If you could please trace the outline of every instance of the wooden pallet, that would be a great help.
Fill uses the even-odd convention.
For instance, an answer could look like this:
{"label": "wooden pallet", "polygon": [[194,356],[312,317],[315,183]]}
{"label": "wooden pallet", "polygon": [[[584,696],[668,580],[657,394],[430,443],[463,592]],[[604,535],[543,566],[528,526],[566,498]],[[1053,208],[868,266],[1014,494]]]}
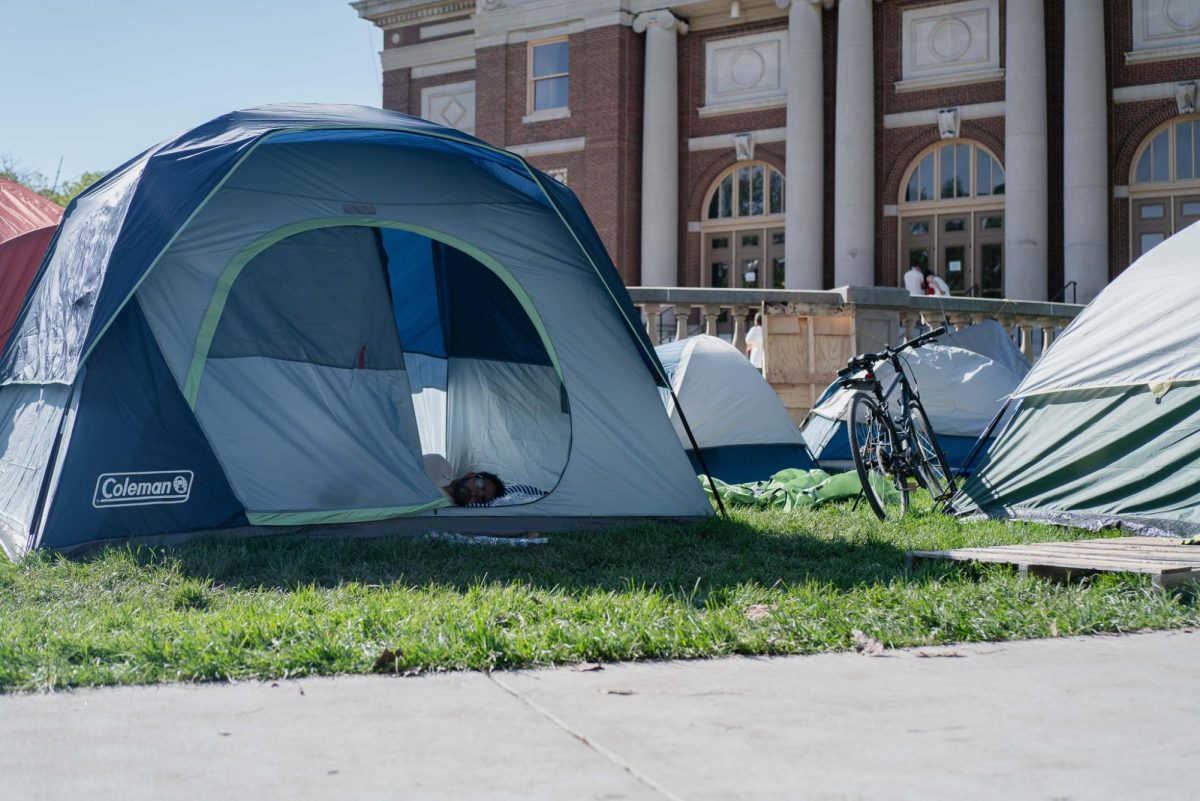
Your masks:
{"label": "wooden pallet", "polygon": [[1149,574],[1154,586],[1161,589],[1189,581],[1200,580],[1200,545],[1183,545],[1180,539],[1149,537],[1121,537],[1115,538],[957,549],[938,551],[912,551],[906,553],[905,564],[910,570],[924,560],[935,559],[1015,564],[1022,575],[1039,575],[1060,578],[1076,577],[1102,572],[1128,572]]}

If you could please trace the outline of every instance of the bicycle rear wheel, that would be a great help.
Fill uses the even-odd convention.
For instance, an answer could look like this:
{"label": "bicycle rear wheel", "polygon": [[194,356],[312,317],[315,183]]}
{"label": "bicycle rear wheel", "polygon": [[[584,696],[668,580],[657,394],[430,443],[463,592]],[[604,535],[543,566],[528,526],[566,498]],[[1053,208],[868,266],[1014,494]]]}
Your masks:
{"label": "bicycle rear wheel", "polygon": [[[893,448],[892,436],[885,417],[886,413],[873,398],[861,392],[855,394],[852,400],[848,425],[849,442],[855,466],[865,497],[877,517],[886,520],[885,487],[892,479],[888,474]],[[907,500],[907,494],[901,493],[902,499]]]}
{"label": "bicycle rear wheel", "polygon": [[914,402],[909,404],[910,438],[915,458],[915,466],[918,480],[930,493],[936,503],[947,500],[955,489],[952,474],[926,414],[918,403]]}

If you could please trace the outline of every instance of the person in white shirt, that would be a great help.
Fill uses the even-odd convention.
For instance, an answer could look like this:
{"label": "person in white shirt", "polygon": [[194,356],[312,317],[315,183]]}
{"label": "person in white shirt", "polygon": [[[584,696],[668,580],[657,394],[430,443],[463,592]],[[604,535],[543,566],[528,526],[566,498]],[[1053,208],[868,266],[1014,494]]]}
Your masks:
{"label": "person in white shirt", "polygon": [[763,354],[763,340],[762,317],[762,313],[756,313],[754,320],[754,324],[746,335],[747,354],[753,367],[761,371],[764,363]]}
{"label": "person in white shirt", "polygon": [[942,278],[935,273],[928,271],[924,271],[924,278],[926,285],[932,289],[932,294],[936,296],[950,296],[950,291],[948,285]]}
{"label": "person in white shirt", "polygon": [[905,286],[911,295],[922,295],[926,294],[925,279],[925,275],[919,266],[914,263],[904,275]]}

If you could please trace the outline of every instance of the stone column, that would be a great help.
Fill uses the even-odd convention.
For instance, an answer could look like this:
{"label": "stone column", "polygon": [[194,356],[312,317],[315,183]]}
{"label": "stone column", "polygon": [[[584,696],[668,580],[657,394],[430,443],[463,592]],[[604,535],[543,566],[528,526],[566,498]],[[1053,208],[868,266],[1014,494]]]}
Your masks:
{"label": "stone column", "polygon": [[659,329],[661,311],[658,304],[647,304],[644,308],[646,319],[646,327],[651,344],[656,346],[661,344]]}
{"label": "stone column", "polygon": [[1048,177],[1044,0],[1006,0],[1005,93],[1005,176],[1006,180],[1004,262],[1004,286],[1007,299],[1046,300],[1048,273]]}
{"label": "stone column", "polygon": [[1077,281],[1077,302],[1087,304],[1107,285],[1109,260],[1108,245],[1108,200],[1107,117],[1103,3],[1067,2],[1065,8],[1064,121],[1064,282]]}
{"label": "stone column", "polygon": [[785,225],[785,288],[795,290],[820,290],[824,288],[823,257],[825,188],[824,177],[823,117],[822,0],[775,0],[779,8],[790,7],[789,14],[787,79]]}
{"label": "stone column", "polygon": [[679,233],[678,210],[678,81],[677,36],[687,32],[687,25],[665,9],[638,14],[633,23],[634,32],[646,34],[645,55],[642,171],[641,260],[641,285],[646,286],[678,286],[678,252]]}
{"label": "stone column", "polygon": [[747,332],[746,324],[747,318],[750,312],[749,308],[745,306],[734,306],[732,312],[734,321],[733,344],[740,352],[744,353],[746,349],[746,345],[745,336]]}
{"label": "stone column", "polygon": [[838,28],[835,121],[834,230],[834,286],[850,285],[873,286],[875,268],[874,238],[875,230],[874,117],[873,98],[874,94],[872,0],[840,0],[838,10]]}
{"label": "stone column", "polygon": [[692,307],[689,305],[675,305],[674,310],[676,325],[675,340],[678,341],[688,338],[688,322]]}

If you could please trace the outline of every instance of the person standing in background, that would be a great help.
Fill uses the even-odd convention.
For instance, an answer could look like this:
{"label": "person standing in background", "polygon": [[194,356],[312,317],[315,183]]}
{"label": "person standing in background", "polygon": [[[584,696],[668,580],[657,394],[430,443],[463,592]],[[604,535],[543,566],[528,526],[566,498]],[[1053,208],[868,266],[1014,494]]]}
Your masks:
{"label": "person standing in background", "polygon": [[903,276],[906,289],[913,295],[926,295],[925,276],[920,267],[915,262]]}
{"label": "person standing in background", "polygon": [[924,278],[928,294],[939,296],[950,296],[950,291],[948,285],[940,276],[930,271],[924,271]]}
{"label": "person standing in background", "polygon": [[763,367],[763,340],[762,317],[762,313],[756,313],[754,320],[754,324],[746,334],[746,352],[752,365],[761,372]]}

